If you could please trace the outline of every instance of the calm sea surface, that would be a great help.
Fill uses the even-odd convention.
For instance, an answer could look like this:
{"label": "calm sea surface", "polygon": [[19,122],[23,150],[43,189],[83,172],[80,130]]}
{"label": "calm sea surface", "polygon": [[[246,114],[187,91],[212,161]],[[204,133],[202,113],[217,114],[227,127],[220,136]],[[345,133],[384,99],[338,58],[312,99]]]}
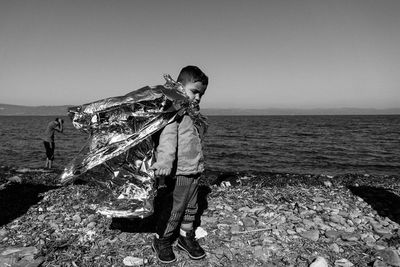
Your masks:
{"label": "calm sea surface", "polygon": [[[270,171],[335,175],[336,174],[352,173],[386,175],[400,175],[400,115],[380,116],[209,116],[210,127],[205,144],[205,155],[208,169],[215,171],[266,172]],[[0,165],[31,167],[37,168],[44,165],[45,156],[43,144],[40,137],[46,126],[54,117],[30,116],[0,116]],[[86,135],[73,128],[68,118],[63,118],[66,122],[63,134],[56,133],[56,144],[55,167],[60,168],[75,156],[86,139]]]}

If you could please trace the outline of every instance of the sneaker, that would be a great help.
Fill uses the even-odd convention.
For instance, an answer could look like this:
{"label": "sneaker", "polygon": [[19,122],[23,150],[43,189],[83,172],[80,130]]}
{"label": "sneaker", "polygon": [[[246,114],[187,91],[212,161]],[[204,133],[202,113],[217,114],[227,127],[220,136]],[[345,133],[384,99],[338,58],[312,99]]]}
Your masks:
{"label": "sneaker", "polygon": [[172,244],[170,238],[165,237],[163,238],[159,238],[155,237],[152,244],[152,248],[153,250],[157,255],[158,260],[162,263],[171,263],[176,261],[176,258],[174,252],[173,254]]}
{"label": "sneaker", "polygon": [[188,254],[191,259],[198,260],[204,258],[206,255],[205,251],[202,249],[198,242],[195,238],[195,233],[192,229],[192,231],[186,233],[186,237],[181,235],[179,236],[177,246],[180,249],[188,253]]}

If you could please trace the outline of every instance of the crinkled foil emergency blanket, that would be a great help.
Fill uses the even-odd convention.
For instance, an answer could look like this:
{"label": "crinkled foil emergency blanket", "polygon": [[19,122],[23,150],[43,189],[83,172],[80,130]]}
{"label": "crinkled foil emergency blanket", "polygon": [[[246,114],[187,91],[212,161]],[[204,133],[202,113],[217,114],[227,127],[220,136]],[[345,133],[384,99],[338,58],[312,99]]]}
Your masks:
{"label": "crinkled foil emergency blanket", "polygon": [[69,114],[74,127],[89,134],[89,138],[78,154],[65,168],[60,177],[60,183],[65,184],[78,178],[95,183],[100,193],[97,200],[99,213],[114,217],[136,217],[143,218],[150,215],[154,212],[153,202],[156,193],[154,172],[150,168],[154,161],[154,137],[157,132],[168,124],[184,114],[191,116],[200,133],[205,132],[207,125],[206,118],[201,115],[197,106],[188,100],[180,83],[173,81],[170,76],[164,75],[167,84],[151,87],[147,86],[129,93],[123,96],[108,98],[79,106],[69,108]]}

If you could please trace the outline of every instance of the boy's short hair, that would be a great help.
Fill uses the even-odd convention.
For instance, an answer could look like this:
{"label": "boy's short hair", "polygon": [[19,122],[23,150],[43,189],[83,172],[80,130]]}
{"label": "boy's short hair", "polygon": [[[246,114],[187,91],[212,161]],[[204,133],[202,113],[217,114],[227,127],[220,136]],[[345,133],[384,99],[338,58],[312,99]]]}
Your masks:
{"label": "boy's short hair", "polygon": [[183,67],[178,76],[177,81],[183,84],[184,85],[189,82],[193,82],[193,83],[197,82],[201,82],[204,86],[208,86],[208,78],[197,66],[193,66],[189,65],[190,66]]}

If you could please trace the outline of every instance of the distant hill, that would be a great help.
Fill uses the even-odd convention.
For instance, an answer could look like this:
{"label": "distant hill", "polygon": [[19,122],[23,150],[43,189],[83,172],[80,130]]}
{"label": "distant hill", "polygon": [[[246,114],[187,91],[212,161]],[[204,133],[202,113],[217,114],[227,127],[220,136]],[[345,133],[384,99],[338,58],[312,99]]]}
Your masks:
{"label": "distant hill", "polygon": [[58,116],[62,115],[66,116],[67,112],[68,105],[62,106],[26,106],[18,105],[0,104],[0,115],[7,116]]}
{"label": "distant hill", "polygon": [[268,109],[202,109],[202,112],[207,115],[233,115],[231,116],[240,115],[244,116],[247,115],[310,115],[392,115],[396,115],[400,114],[400,108],[384,109],[353,108],[330,108],[322,109],[324,108],[314,109],[288,109],[270,108]]}
{"label": "distant hill", "polygon": [[[281,109],[272,108],[268,109],[202,109],[202,113],[206,115],[230,115],[234,116],[239,115],[309,115],[379,115],[400,114],[400,108],[386,109],[371,109],[349,108],[327,109]],[[62,116],[67,114],[67,108],[72,105],[54,106],[28,106],[16,105],[0,104],[0,115],[7,116]]]}

